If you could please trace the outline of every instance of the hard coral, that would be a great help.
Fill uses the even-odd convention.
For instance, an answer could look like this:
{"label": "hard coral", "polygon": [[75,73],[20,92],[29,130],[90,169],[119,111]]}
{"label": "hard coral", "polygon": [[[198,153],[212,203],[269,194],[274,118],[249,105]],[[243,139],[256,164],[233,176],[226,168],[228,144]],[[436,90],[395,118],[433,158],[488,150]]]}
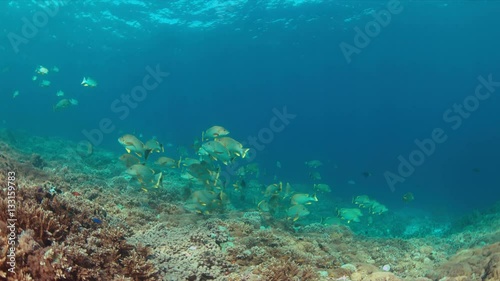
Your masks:
{"label": "hard coral", "polygon": [[[18,188],[16,196],[16,232],[17,238],[15,275],[7,272],[7,265],[4,259],[0,266],[0,277],[6,278],[8,273],[9,280],[110,280],[115,276],[119,275],[136,280],[158,280],[155,267],[147,260],[147,252],[128,243],[125,239],[126,230],[105,224],[96,224],[90,220],[94,215],[94,211],[100,207],[90,202],[74,197],[55,193],[48,196],[43,187],[35,186]],[[7,246],[7,228],[5,223],[0,223],[0,251],[2,258],[6,257]],[[5,190],[0,192],[0,209],[7,210],[7,197]],[[0,212],[0,222],[7,221],[7,212]],[[40,197],[40,192],[45,194]]]}
{"label": "hard coral", "polygon": [[300,266],[292,260],[284,261],[275,260],[271,260],[270,263],[260,267],[260,273],[264,278],[264,280],[273,281],[299,281],[318,280],[318,274],[314,271],[312,267],[308,266]]}
{"label": "hard coral", "polygon": [[490,259],[485,269],[485,276],[484,280],[488,281],[489,280],[500,280],[500,253],[497,253],[490,257]]}
{"label": "hard coral", "polygon": [[[458,279],[463,278],[466,280],[494,281],[499,280],[500,272],[500,243],[496,243],[488,246],[467,250],[463,250],[458,253],[448,261],[444,263],[438,268],[436,272],[430,273],[428,277],[432,279],[441,277]],[[482,279],[481,276],[485,276]]]}
{"label": "hard coral", "polygon": [[221,220],[209,220],[199,222],[194,225],[180,227],[167,224],[154,224],[143,226],[143,230],[139,231],[133,235],[130,241],[140,241],[148,245],[155,245],[152,261],[158,266],[160,274],[166,280],[190,280],[194,281],[209,280],[221,280],[228,273],[234,270],[234,266],[228,261],[226,256],[223,252],[220,244],[228,240],[227,230]]}
{"label": "hard coral", "polygon": [[43,169],[46,165],[47,166],[46,162],[43,160],[41,156],[37,154],[33,154],[31,157],[30,161],[33,166],[34,167],[39,169]]}

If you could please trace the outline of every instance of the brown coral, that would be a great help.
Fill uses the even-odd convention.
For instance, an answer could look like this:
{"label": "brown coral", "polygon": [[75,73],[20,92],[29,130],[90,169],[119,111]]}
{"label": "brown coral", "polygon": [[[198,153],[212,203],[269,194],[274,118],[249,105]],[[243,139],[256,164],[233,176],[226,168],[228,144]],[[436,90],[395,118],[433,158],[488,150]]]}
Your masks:
{"label": "brown coral", "polygon": [[292,260],[284,261],[274,260],[270,260],[272,261],[263,268],[261,266],[261,270],[260,274],[264,277],[264,280],[273,281],[299,281],[317,280],[318,274],[314,271],[312,267],[308,266],[300,266]]}
{"label": "brown coral", "polygon": [[[54,189],[48,190],[48,186],[38,186],[26,187],[17,187],[15,215],[17,240],[15,274],[9,280],[109,280],[114,276],[122,276],[136,280],[157,280],[156,270],[152,264],[146,260],[148,251],[143,248],[133,246],[126,241],[125,236],[128,232],[122,228],[105,224],[96,224],[90,220],[100,208],[91,202],[68,194],[64,195]],[[5,223],[0,223],[1,236],[0,243],[0,252],[4,260],[0,266],[0,276],[6,279],[8,273],[5,258],[8,245],[6,239],[8,231]],[[8,202],[5,192],[1,190],[0,209],[6,210]],[[7,212],[0,212],[0,222],[8,221]],[[8,167],[13,168],[21,166],[4,162]]]}

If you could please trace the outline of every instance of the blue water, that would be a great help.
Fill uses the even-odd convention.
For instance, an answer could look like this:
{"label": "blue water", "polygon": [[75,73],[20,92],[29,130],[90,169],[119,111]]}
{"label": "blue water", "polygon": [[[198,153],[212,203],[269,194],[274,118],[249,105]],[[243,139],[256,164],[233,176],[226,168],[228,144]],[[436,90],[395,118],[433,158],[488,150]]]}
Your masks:
{"label": "blue water", "polygon": [[[403,2],[403,12],[392,16],[390,23],[347,63],[338,44],[342,42],[353,44],[355,26],[362,28],[373,19],[370,11],[386,10],[386,1],[241,1],[57,1],[47,1],[49,8],[59,10],[25,42],[12,46],[12,33],[22,37],[23,17],[31,21],[36,13],[44,10],[39,1],[1,1],[0,17],[2,21],[0,92],[0,119],[5,127],[24,130],[34,135],[63,137],[75,141],[86,139],[82,131],[97,129],[102,118],[110,118],[114,127],[96,146],[123,154],[116,138],[125,133],[142,134],[146,139],[155,136],[161,141],[175,145],[166,154],[176,155],[175,146],[189,147],[202,131],[213,125],[221,125],[229,129],[233,138],[243,140],[268,127],[275,108],[297,115],[282,132],[277,133],[254,160],[267,169],[267,185],[276,174],[282,181],[311,183],[304,161],[319,159],[325,164],[317,170],[334,190],[329,196],[348,200],[354,195],[369,194],[392,209],[403,208],[402,195],[410,191],[416,195],[412,207],[458,213],[490,205],[500,198],[499,180],[500,138],[497,90],[455,130],[442,118],[445,111],[474,93],[479,77],[492,75],[494,81],[500,81],[499,3],[489,1],[421,1]],[[434,128],[442,128],[448,137],[406,180],[391,191],[384,177],[386,171],[397,173],[399,154],[406,158],[416,147],[413,140],[429,138]],[[149,66],[170,74],[122,120],[111,108],[111,103],[141,84]],[[60,67],[60,73],[49,73],[51,88],[41,88],[31,78],[37,65]],[[80,105],[54,113],[52,109],[59,99],[54,93],[61,89],[70,97],[78,100]],[[95,78],[99,84],[96,88],[84,88],[79,84],[84,76]],[[374,175],[366,179],[360,174],[367,170]],[[19,89],[20,95],[13,100],[12,93]],[[282,169],[276,168],[276,161],[281,161]],[[346,184],[353,179],[356,185]]]}

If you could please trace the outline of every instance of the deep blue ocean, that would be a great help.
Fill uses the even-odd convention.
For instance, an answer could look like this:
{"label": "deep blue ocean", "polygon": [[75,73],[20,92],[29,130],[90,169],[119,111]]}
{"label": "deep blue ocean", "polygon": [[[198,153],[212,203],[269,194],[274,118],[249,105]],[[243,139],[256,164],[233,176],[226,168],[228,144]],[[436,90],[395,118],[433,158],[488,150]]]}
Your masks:
{"label": "deep blue ocean", "polygon": [[[254,161],[266,170],[267,183],[275,177],[288,182],[311,183],[305,161],[317,159],[325,164],[317,169],[334,190],[328,196],[345,199],[362,194],[375,197],[391,209],[406,208],[401,196],[410,191],[416,196],[411,206],[433,212],[459,213],[489,206],[500,199],[499,163],[500,155],[500,87],[481,84],[485,80],[500,81],[500,3],[493,1],[403,1],[384,27],[380,23],[365,46],[357,48],[354,38],[375,20],[375,15],[387,10],[389,1],[243,1],[29,1],[0,1],[0,23],[2,34],[0,45],[0,126],[25,131],[33,135],[64,138],[76,142],[87,139],[83,132],[97,130],[103,117],[112,122],[111,128],[94,146],[116,152],[118,157],[124,151],[116,140],[121,134],[131,133],[171,144],[165,153],[177,157],[178,146],[189,148],[202,131],[213,125],[220,125],[230,130],[233,138],[244,141],[268,129],[277,109],[295,115],[283,129],[274,133],[257,153]],[[435,128],[440,128],[447,138],[422,159],[411,174],[390,188],[387,182],[387,173],[398,174],[399,155],[408,160],[412,152],[419,149],[414,140],[431,139]],[[170,73],[133,108],[121,101],[122,95],[130,95],[149,73],[147,67]],[[53,106],[61,99],[54,94],[59,90],[65,91],[66,97],[77,99],[79,104],[63,111],[53,112]],[[52,69],[56,65],[60,70],[32,80],[39,65]],[[80,84],[83,77],[93,77],[99,84],[91,89]],[[470,110],[466,117],[453,109],[465,102]],[[342,42],[358,50],[346,59]],[[128,114],[111,109],[114,102],[128,108]],[[39,87],[41,78],[51,80],[51,87]],[[477,85],[481,87],[482,99],[476,97]],[[451,108],[448,119],[442,116]],[[363,172],[373,175],[365,179]]]}

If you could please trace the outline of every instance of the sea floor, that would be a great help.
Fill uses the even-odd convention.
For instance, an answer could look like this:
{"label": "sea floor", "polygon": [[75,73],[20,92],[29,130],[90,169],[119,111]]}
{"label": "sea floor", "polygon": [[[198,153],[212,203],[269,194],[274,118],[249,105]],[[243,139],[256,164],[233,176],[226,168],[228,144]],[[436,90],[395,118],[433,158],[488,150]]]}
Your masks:
{"label": "sea floor", "polygon": [[352,230],[347,225],[326,225],[318,223],[296,225],[253,209],[242,210],[228,209],[222,212],[205,215],[190,212],[184,209],[186,183],[176,175],[166,175],[161,189],[145,192],[131,184],[123,174],[124,169],[114,153],[97,149],[83,150],[74,143],[56,138],[44,138],[4,129],[0,131],[0,181],[2,186],[0,204],[0,279],[17,280],[227,280],[333,280],[378,281],[400,280],[417,281],[496,281],[500,280],[500,203],[465,217],[453,226],[454,230],[438,235],[378,238]]}

